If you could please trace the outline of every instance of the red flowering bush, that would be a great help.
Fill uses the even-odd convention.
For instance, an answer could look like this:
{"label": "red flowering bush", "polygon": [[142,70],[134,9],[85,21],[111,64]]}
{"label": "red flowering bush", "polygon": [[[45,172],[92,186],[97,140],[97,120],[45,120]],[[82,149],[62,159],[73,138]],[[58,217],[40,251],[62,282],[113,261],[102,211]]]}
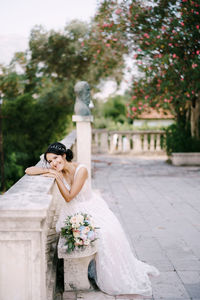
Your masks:
{"label": "red flowering bush", "polygon": [[145,109],[149,108],[158,108],[170,109],[176,116],[178,120],[186,115],[191,124],[191,135],[199,138],[200,96],[200,83],[199,79],[200,69],[200,5],[199,1],[183,0],[173,1],[175,0],[163,1],[165,0],[143,1],[130,0],[122,1],[118,6],[117,1],[105,1],[102,1],[99,11],[99,15],[105,20],[106,24],[112,24],[112,26],[103,28],[103,33],[111,42],[116,33],[121,32],[121,43],[137,65],[140,76],[133,79],[131,92],[133,97],[128,109],[128,117],[134,118]]}

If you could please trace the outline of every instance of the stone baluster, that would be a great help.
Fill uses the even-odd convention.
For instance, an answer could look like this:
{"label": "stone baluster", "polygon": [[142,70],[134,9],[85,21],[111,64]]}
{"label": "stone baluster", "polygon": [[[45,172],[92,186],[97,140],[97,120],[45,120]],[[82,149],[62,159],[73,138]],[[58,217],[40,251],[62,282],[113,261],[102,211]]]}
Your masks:
{"label": "stone baluster", "polygon": [[143,145],[143,151],[146,151],[144,152],[148,151],[149,146],[148,143],[148,134],[144,134]]}
{"label": "stone baluster", "polygon": [[134,134],[133,137],[133,150],[134,152],[138,152],[142,151],[142,150],[141,135],[139,134]]}
{"label": "stone baluster", "polygon": [[122,134],[118,134],[118,140],[117,149],[120,154],[123,150],[122,138]]}
{"label": "stone baluster", "polygon": [[160,137],[160,133],[159,132],[156,136],[156,151],[161,151],[161,147],[160,143],[161,143]]}
{"label": "stone baluster", "polygon": [[150,136],[150,151],[155,151],[154,137],[154,134],[151,133]]}
{"label": "stone baluster", "polygon": [[100,138],[100,149],[101,153],[107,153],[108,151],[108,133],[107,131],[103,131],[102,133],[101,131]]}
{"label": "stone baluster", "polygon": [[117,148],[117,144],[118,134],[114,133],[115,134],[112,133],[110,137],[110,153],[115,153]]}
{"label": "stone baluster", "polygon": [[130,136],[128,133],[126,136],[122,138],[123,148],[123,152],[130,152]]}
{"label": "stone baluster", "polygon": [[99,135],[97,131],[94,131],[93,134],[92,145],[92,149],[93,153],[98,153],[100,149],[99,148]]}
{"label": "stone baluster", "polygon": [[166,137],[165,133],[161,133],[163,134],[160,134],[160,141],[161,139],[162,137],[162,143],[160,142],[161,150],[166,149]]}

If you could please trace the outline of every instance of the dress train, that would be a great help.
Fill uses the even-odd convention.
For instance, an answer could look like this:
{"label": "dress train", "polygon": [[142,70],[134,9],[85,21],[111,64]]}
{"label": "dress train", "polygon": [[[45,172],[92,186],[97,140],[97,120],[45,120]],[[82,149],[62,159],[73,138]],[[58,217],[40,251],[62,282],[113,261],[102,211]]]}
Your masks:
{"label": "dress train", "polygon": [[[66,203],[63,198],[63,204],[60,213],[58,221],[56,225],[56,230],[59,232],[64,225],[64,222],[67,216],[72,215],[78,212],[89,213],[93,218],[95,225],[101,229],[97,229],[98,235],[98,241],[97,245],[98,249],[95,260],[96,270],[96,275],[95,277],[96,283],[100,290],[110,295],[131,294],[137,294],[147,296],[152,296],[152,289],[149,275],[154,276],[158,276],[159,272],[155,267],[147,264],[137,259],[134,255],[121,225],[117,218],[109,208],[107,204],[99,194],[89,189],[87,180],[80,192],[72,201]],[[80,168],[85,166],[80,164],[76,169],[75,176]],[[70,190],[70,186],[65,182],[67,188]]]}

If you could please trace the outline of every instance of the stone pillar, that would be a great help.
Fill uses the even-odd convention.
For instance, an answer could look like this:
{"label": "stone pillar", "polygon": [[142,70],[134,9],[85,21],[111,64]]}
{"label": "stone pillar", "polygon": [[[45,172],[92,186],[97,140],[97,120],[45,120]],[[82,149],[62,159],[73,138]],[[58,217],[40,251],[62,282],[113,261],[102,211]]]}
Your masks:
{"label": "stone pillar", "polygon": [[80,81],[75,84],[74,90],[76,95],[76,99],[74,109],[74,114],[72,117],[72,121],[76,122],[77,152],[77,162],[84,164],[87,166],[89,174],[88,181],[91,188],[91,146],[92,142],[91,123],[93,121],[93,117],[91,114],[90,109],[93,105],[90,95],[90,87],[88,83],[84,81]]}
{"label": "stone pillar", "polygon": [[87,166],[89,174],[89,182],[91,186],[91,138],[91,122],[93,121],[93,117],[92,115],[84,116],[77,115],[73,115],[72,117],[72,121],[77,123],[76,124],[77,144],[77,162],[85,164]]}

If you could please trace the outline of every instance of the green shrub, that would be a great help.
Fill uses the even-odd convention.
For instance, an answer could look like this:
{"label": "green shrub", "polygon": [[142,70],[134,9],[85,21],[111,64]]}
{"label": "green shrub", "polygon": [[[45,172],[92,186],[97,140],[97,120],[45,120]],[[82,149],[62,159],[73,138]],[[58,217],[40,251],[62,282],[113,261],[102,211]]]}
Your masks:
{"label": "green shrub", "polygon": [[125,102],[122,96],[118,95],[111,97],[104,103],[103,108],[103,115],[105,118],[109,118],[113,120],[113,121],[117,123],[118,122],[122,123],[122,124],[127,121],[126,113],[126,109]]}
{"label": "green shrub", "polygon": [[[58,92],[56,98],[52,91],[37,100],[35,99],[29,94],[25,94],[16,98],[14,101],[5,101],[3,107],[3,131],[4,164],[5,178],[5,185],[7,189],[13,185],[18,179],[24,175],[24,170],[29,166],[36,164],[39,160],[41,155],[49,144],[55,141],[62,139],[67,133],[68,127],[71,128],[70,104],[66,98],[66,105]],[[1,183],[0,185],[0,190],[2,190]]]}
{"label": "green shrub", "polygon": [[99,117],[94,119],[93,127],[96,129],[101,129],[114,130],[124,131],[129,130],[133,130],[132,124],[130,124],[127,122],[122,123],[113,121],[112,119],[103,117]]}
{"label": "green shrub", "polygon": [[182,124],[173,124],[166,129],[166,150],[168,155],[169,155],[173,152],[200,152],[200,140],[194,139],[196,138],[191,137],[190,133],[190,129],[189,125],[181,123]]}

